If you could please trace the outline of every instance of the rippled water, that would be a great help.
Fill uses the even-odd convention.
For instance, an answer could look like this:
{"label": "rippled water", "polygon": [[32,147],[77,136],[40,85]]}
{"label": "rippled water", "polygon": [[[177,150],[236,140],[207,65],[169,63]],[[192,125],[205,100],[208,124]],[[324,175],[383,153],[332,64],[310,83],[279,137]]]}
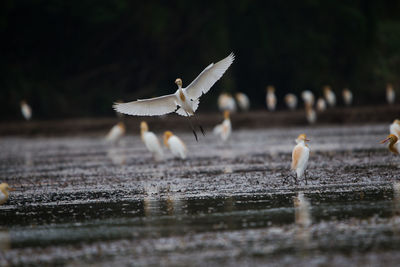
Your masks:
{"label": "rippled water", "polygon": [[99,137],[49,138],[1,138],[0,177],[16,188],[7,204],[0,207],[0,265],[14,264],[109,265],[255,265],[273,264],[278,265],[367,265],[395,264],[399,261],[400,235],[400,175],[398,159],[389,154],[378,142],[386,136],[387,125],[345,127],[315,127],[306,129],[312,151],[309,167],[309,181],[296,184],[290,176],[290,153],[294,144],[293,139],[305,129],[244,130],[235,132],[230,143],[224,146],[210,134],[197,143],[190,134],[178,133],[186,142],[191,153],[187,161],[176,160],[169,156],[165,162],[154,163],[137,136],[127,136],[119,145],[108,145]]}

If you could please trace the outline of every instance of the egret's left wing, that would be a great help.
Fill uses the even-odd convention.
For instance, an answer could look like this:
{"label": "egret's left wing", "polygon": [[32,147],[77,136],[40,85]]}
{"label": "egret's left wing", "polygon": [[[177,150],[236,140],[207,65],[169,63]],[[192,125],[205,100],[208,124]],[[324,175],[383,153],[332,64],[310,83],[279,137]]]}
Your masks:
{"label": "egret's left wing", "polygon": [[198,76],[189,86],[185,88],[187,94],[190,98],[194,100],[198,98],[203,94],[207,93],[210,89],[222,76],[232,63],[235,57],[232,52],[228,57],[214,64],[214,63],[211,64],[202,71]]}
{"label": "egret's left wing", "polygon": [[130,115],[145,116],[152,116],[168,114],[177,110],[178,106],[176,103],[176,96],[173,94],[163,96],[149,99],[139,100],[126,103],[114,103],[113,108],[118,112]]}

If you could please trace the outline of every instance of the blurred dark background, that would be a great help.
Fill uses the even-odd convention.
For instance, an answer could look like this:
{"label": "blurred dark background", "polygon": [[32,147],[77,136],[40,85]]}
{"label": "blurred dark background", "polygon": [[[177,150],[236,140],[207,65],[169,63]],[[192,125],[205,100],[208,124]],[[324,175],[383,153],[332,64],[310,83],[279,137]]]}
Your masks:
{"label": "blurred dark background", "polygon": [[0,106],[1,120],[20,118],[19,101],[26,98],[34,110],[34,118],[57,118],[113,115],[112,103],[117,100],[127,101],[170,93],[176,90],[174,79],[181,76],[185,85],[192,81],[208,63],[219,61],[233,51],[236,55],[236,61],[211,92],[202,99],[201,111],[216,110],[216,98],[221,91],[233,92],[242,91],[248,94],[254,108],[264,108],[265,86],[271,84],[275,85],[279,99],[287,92],[299,93],[306,88],[320,96],[322,85],[330,84],[338,96],[344,87],[348,87],[353,91],[356,104],[377,104],[385,102],[385,89],[387,81],[393,83],[396,88],[399,83],[400,65],[400,1],[335,1],[331,0],[251,1],[176,1],[82,0],[78,1],[50,0],[37,0],[23,1],[2,0],[0,6],[1,57],[0,64]]}

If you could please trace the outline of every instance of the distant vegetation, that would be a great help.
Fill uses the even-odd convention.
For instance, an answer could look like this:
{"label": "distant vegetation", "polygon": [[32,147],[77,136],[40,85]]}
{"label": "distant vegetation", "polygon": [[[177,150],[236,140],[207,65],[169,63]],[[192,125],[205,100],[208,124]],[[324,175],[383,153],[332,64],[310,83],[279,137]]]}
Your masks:
{"label": "distant vegetation", "polygon": [[250,97],[253,107],[264,107],[265,86],[269,84],[275,85],[281,105],[283,95],[290,91],[297,94],[304,89],[309,89],[320,95],[322,85],[330,84],[338,95],[344,86],[353,90],[356,104],[373,104],[385,101],[385,87],[387,82],[392,82],[397,89],[400,84],[400,1],[349,0],[345,1],[324,0],[260,1],[178,1],[82,0],[78,1],[50,0],[3,0],[0,5],[1,58],[0,63],[0,109],[1,119],[19,119],[19,101],[24,98],[33,105],[34,117],[44,118],[112,115],[111,102],[118,100],[131,100],[164,94],[175,90],[174,78],[181,77],[186,85],[209,63],[222,59],[233,50],[237,56],[236,62],[214,89],[214,93],[203,98],[202,109],[216,109],[217,93],[224,91],[245,91]]}

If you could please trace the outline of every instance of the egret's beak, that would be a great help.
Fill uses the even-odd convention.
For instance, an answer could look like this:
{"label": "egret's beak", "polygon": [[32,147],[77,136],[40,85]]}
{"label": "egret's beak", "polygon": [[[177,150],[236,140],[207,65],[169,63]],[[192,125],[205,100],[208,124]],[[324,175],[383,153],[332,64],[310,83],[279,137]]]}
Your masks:
{"label": "egret's beak", "polygon": [[387,138],[379,142],[382,144],[387,142],[387,140],[388,142],[390,138]]}

